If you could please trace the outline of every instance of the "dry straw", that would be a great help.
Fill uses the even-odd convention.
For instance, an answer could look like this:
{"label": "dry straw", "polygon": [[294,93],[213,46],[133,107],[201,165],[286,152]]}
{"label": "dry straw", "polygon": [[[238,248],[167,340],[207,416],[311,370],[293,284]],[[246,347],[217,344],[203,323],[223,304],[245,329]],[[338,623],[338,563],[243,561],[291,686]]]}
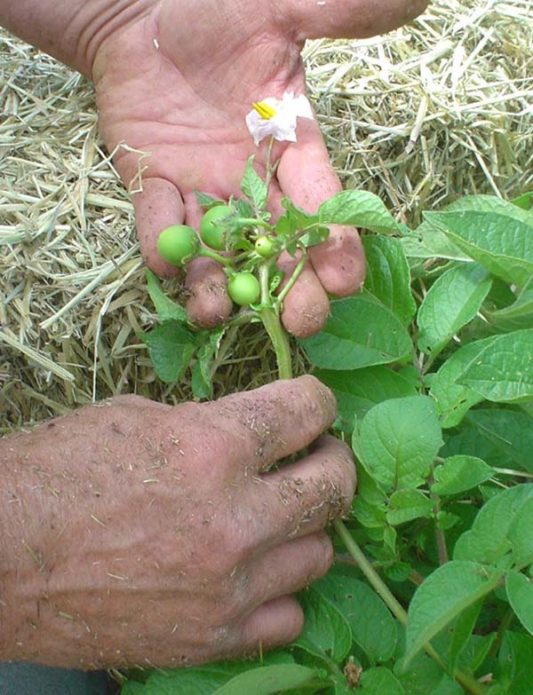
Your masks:
{"label": "dry straw", "polygon": [[[0,34],[0,434],[104,397],[131,391],[172,403],[189,397],[186,381],[178,387],[158,384],[137,333],[152,324],[155,318],[147,298],[130,202],[99,139],[92,86],[82,78],[9,35]],[[348,187],[362,187],[377,193],[403,222],[417,224],[422,209],[437,207],[465,193],[483,192],[510,197],[533,187],[533,15],[530,0],[436,0],[418,21],[386,36],[360,41],[313,41],[304,48],[309,88],[335,167]],[[252,387],[272,378],[272,364],[264,337],[254,328],[245,330],[218,377],[216,393]]]}

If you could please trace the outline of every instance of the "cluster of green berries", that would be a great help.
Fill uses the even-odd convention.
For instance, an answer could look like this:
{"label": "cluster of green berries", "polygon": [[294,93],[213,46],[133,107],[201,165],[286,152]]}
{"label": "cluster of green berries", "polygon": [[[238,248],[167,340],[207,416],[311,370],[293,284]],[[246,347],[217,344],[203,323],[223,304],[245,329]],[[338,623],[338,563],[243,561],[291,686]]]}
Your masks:
{"label": "cluster of green berries", "polygon": [[[170,264],[176,266],[181,266],[202,253],[202,248],[196,231],[188,225],[173,225],[163,230],[158,239],[157,250],[161,257]],[[222,221],[233,213],[232,207],[221,204],[208,209],[203,216],[200,225],[200,237],[206,246],[216,251],[225,251],[225,236]],[[235,303],[241,306],[246,306],[258,302],[260,295],[260,284],[255,275],[249,271],[239,271],[229,273],[228,288],[228,294]],[[256,253],[263,258],[270,258],[276,251],[275,241],[267,235],[257,237],[254,247]]]}

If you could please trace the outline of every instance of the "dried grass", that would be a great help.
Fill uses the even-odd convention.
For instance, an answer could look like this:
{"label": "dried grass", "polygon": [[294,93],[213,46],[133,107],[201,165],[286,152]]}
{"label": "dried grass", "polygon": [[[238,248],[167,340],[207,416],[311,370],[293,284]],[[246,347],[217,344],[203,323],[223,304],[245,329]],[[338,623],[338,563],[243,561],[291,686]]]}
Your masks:
{"label": "dried grass", "polygon": [[[0,391],[0,433],[64,412],[77,405],[119,393],[135,392],[171,403],[189,397],[187,384],[169,387],[157,382],[137,333],[155,320],[147,297],[130,202],[98,137],[92,85],[50,58],[0,32]],[[529,0],[437,0],[414,24],[382,37],[361,41],[313,41],[305,47],[309,86],[334,165],[348,187],[363,187],[380,195],[402,221],[417,224],[422,209],[439,206],[465,193],[486,192],[510,197],[533,187],[533,13]],[[217,393],[252,387],[272,378],[272,364],[264,336],[255,329],[247,329],[218,377]]]}

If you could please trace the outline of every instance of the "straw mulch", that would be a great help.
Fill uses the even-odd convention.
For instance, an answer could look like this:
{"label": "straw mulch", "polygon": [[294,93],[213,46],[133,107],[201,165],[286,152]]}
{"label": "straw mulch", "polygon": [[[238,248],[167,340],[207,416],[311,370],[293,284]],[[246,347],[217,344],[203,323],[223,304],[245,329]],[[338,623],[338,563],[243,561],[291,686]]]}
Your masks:
{"label": "straw mulch", "polygon": [[[138,332],[154,323],[154,314],[147,298],[130,202],[99,139],[92,85],[50,58],[6,34],[0,33],[0,394],[0,433],[62,413],[80,404],[128,391],[172,402],[188,397],[187,384],[169,387],[157,383]],[[362,187],[377,193],[403,222],[417,224],[422,209],[435,208],[463,194],[481,192],[511,197],[533,187],[533,14],[529,0],[436,0],[416,23],[385,36],[363,41],[314,41],[305,48],[309,87],[335,167],[348,187]],[[218,377],[217,394],[256,385],[270,377],[271,364],[263,336],[254,330],[246,332]]]}

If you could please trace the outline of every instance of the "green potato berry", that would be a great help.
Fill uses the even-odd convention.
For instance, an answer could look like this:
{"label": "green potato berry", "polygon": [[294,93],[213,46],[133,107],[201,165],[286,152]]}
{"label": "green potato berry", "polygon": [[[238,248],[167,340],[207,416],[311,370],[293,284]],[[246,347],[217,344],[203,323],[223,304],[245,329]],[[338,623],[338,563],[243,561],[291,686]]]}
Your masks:
{"label": "green potato berry", "polygon": [[232,207],[225,205],[216,205],[205,212],[200,223],[200,235],[205,244],[211,248],[217,250],[224,250],[225,246],[224,233],[224,227],[219,223],[222,219],[227,217],[233,213]]}
{"label": "green potato berry", "polygon": [[172,225],[161,232],[157,241],[157,250],[160,256],[171,265],[180,266],[197,255],[199,248],[199,241],[196,232],[192,227],[185,225]]}
{"label": "green potato berry", "polygon": [[234,274],[230,279],[228,283],[228,292],[231,299],[237,304],[241,306],[246,306],[251,304],[257,302],[260,296],[260,284],[257,278],[250,272],[245,271]]}
{"label": "green potato berry", "polygon": [[255,249],[258,254],[264,258],[270,258],[275,253],[276,249],[276,245],[273,239],[267,236],[261,236],[256,239],[255,245]]}

